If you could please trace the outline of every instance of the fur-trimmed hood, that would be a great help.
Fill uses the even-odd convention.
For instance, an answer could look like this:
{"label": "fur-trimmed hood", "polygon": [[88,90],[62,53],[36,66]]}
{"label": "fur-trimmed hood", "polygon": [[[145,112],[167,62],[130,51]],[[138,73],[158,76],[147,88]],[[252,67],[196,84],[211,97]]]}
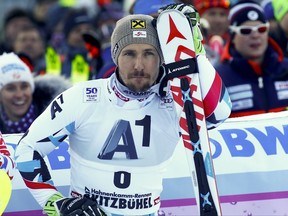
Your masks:
{"label": "fur-trimmed hood", "polygon": [[48,74],[44,74],[46,75],[39,75],[34,78],[35,86],[35,90],[33,94],[33,101],[36,106],[38,110],[39,114],[44,111],[44,110],[56,96],[72,86],[71,82],[67,79],[61,76]]}

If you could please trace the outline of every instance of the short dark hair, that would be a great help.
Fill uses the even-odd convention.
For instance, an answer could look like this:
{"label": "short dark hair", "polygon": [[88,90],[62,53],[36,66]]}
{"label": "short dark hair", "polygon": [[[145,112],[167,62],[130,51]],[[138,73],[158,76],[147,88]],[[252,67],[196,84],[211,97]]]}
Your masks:
{"label": "short dark hair", "polygon": [[12,20],[16,18],[20,18],[24,17],[25,19],[25,17],[31,21],[33,24],[33,20],[31,14],[26,10],[22,8],[16,7],[14,7],[11,9],[5,14],[4,19],[3,26],[6,27],[8,23]]}

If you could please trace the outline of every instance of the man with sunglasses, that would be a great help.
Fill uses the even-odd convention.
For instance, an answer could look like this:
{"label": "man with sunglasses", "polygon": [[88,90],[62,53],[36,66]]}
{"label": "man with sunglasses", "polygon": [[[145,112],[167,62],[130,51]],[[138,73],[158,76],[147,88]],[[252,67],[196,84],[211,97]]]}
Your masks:
{"label": "man with sunglasses", "polygon": [[235,117],[286,110],[288,106],[288,59],[284,57],[280,48],[276,42],[269,37],[269,24],[263,10],[259,4],[253,1],[244,0],[234,5],[230,10],[229,14],[230,28],[230,40],[224,48],[224,52],[221,58],[221,62],[216,68],[228,89],[232,102],[232,110],[231,117]]}

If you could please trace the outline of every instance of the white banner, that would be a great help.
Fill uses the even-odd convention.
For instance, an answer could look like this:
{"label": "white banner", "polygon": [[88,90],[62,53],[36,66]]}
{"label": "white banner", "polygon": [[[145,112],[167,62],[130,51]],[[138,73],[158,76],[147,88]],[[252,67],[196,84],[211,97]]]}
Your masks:
{"label": "white banner", "polygon": [[[217,178],[218,189],[220,197],[223,215],[268,215],[288,215],[288,209],[287,207],[288,197],[288,110],[287,112],[266,114],[249,117],[245,117],[230,119],[217,128],[209,131],[214,167]],[[165,175],[164,182],[164,190],[162,194],[162,213],[168,213],[174,215],[197,215],[193,190],[191,184],[183,146],[180,142],[176,150],[171,166]],[[41,209],[30,194],[22,180],[19,173],[17,171],[13,180],[13,189],[12,196],[4,215],[16,215],[16,213],[21,213],[21,215],[41,215]],[[69,187],[69,165],[68,142],[64,142],[56,150],[49,154],[46,160],[47,164],[51,171],[55,184],[62,193],[68,193]],[[7,134],[3,136],[13,156],[14,150],[22,134]]]}

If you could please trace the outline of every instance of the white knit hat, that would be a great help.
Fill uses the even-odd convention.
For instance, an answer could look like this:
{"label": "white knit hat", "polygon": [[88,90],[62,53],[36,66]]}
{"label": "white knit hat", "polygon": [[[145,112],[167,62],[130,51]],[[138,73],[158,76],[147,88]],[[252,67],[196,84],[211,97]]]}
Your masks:
{"label": "white knit hat", "polygon": [[34,85],[33,76],[29,68],[17,55],[12,52],[10,53],[3,53],[0,57],[0,91],[6,85],[10,83],[17,82],[28,82],[31,86],[33,92],[34,90]]}

